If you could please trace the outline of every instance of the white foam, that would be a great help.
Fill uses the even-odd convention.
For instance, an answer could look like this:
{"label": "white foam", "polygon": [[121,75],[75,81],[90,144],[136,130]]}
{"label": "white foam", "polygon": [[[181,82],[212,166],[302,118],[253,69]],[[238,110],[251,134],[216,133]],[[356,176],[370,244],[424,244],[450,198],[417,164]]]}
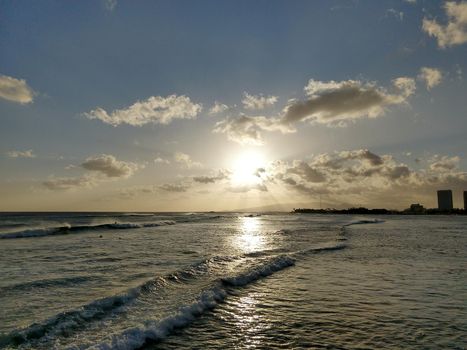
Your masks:
{"label": "white foam", "polygon": [[243,286],[259,279],[260,278],[268,276],[275,272],[295,264],[295,260],[288,256],[280,256],[271,259],[265,264],[255,268],[248,272],[234,277],[224,278],[222,280],[225,284],[235,286]]}
{"label": "white foam", "polygon": [[197,317],[198,317],[208,310],[210,310],[217,306],[219,302],[223,301],[227,297],[227,293],[222,287],[216,287],[202,293],[198,299],[193,304],[180,308],[178,312],[161,320],[148,322],[146,326],[131,328],[119,334],[113,335],[109,341],[94,345],[88,349],[108,350],[112,349],[119,350],[129,350],[139,348],[145,344],[148,340],[157,341],[166,338],[174,329],[186,326],[192,322]]}

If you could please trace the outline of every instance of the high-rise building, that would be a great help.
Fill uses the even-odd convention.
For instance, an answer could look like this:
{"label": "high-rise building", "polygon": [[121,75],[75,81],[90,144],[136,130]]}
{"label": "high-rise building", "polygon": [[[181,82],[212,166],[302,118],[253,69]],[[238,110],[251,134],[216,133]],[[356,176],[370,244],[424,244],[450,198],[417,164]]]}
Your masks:
{"label": "high-rise building", "polygon": [[467,191],[465,191],[463,192],[464,206],[464,210],[467,210]]}
{"label": "high-rise building", "polygon": [[449,210],[453,209],[453,204],[452,191],[450,190],[439,190],[437,191],[438,203],[438,209],[441,210]]}

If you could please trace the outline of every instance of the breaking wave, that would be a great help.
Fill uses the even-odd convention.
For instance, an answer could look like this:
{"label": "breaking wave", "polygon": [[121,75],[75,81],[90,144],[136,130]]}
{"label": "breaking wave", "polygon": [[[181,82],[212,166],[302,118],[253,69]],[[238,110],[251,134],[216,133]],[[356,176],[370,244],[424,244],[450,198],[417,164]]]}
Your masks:
{"label": "breaking wave", "polygon": [[0,239],[8,239],[23,238],[38,237],[69,234],[86,231],[101,230],[137,229],[138,228],[155,227],[169,225],[174,225],[176,222],[172,220],[165,220],[167,221],[162,221],[147,223],[117,223],[119,222],[91,225],[80,225],[72,226],[67,224],[62,226],[30,229],[0,234]]}
{"label": "breaking wave", "polygon": [[383,223],[386,221],[379,219],[363,219],[361,220],[357,220],[343,225],[343,227],[346,227],[354,225],[368,224]]}
{"label": "breaking wave", "polygon": [[[0,233],[0,239],[10,239],[25,238],[40,237],[58,235],[62,235],[86,231],[103,230],[118,230],[133,229],[173,225],[177,223],[188,223],[221,219],[225,217],[221,215],[209,216],[204,216],[190,215],[185,218],[178,218],[175,220],[161,220],[153,222],[140,223],[130,222],[120,222],[96,224],[76,225],[71,225],[66,223],[59,226],[30,228],[22,230],[17,230],[10,232]],[[127,214],[114,215],[114,217],[127,217],[136,216],[140,217],[151,216],[154,214],[139,213],[125,213]],[[23,224],[17,224],[18,228]]]}
{"label": "breaking wave", "polygon": [[[188,283],[192,280],[209,273],[211,268],[219,268],[219,264],[226,262],[246,258],[239,256],[217,256],[200,262],[166,276],[154,278],[123,294],[96,300],[77,309],[61,313],[41,323],[35,323],[26,328],[14,331],[0,337],[0,347],[11,346],[15,347],[23,345],[32,346],[37,343],[47,342],[47,339],[55,339],[60,336],[66,336],[85,328],[96,322],[103,322],[110,317],[126,312],[131,312],[132,305],[139,297],[144,295],[149,296],[156,295],[171,284]],[[174,314],[158,320],[149,320],[144,322],[144,326],[139,326],[126,330],[90,347],[92,349],[133,349],[141,347],[148,342],[161,340],[170,334],[175,328],[184,327],[205,312],[215,307],[227,297],[235,288],[242,287],[290,266],[294,265],[296,260],[286,255],[282,255],[255,261],[250,267],[233,276],[216,278],[203,290],[193,302],[177,309]]]}

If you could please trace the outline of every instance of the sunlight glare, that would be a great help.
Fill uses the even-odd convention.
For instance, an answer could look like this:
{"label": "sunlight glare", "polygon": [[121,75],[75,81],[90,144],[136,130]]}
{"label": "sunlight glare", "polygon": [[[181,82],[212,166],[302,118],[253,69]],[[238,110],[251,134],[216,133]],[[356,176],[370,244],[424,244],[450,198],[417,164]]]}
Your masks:
{"label": "sunlight glare", "polygon": [[241,234],[235,237],[235,245],[245,252],[250,252],[255,251],[262,248],[265,244],[263,236],[261,233],[261,223],[260,218],[254,217],[245,217],[240,219],[240,226]]}
{"label": "sunlight glare", "polygon": [[258,175],[257,170],[264,167],[266,163],[263,155],[257,152],[248,152],[243,154],[242,154],[233,161],[232,168],[233,173],[232,176],[232,183],[235,185],[255,185],[261,183],[261,179]]}

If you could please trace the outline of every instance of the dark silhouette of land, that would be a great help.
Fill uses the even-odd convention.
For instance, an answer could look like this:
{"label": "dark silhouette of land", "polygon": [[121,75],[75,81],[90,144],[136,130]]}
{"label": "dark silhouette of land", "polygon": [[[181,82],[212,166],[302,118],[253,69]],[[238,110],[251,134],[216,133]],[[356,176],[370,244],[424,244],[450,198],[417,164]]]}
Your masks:
{"label": "dark silhouette of land", "polygon": [[435,208],[429,208],[421,210],[409,208],[401,211],[397,210],[390,210],[382,208],[378,209],[370,209],[363,207],[353,207],[355,208],[341,209],[328,208],[324,209],[300,208],[294,208],[291,213],[308,214],[353,214],[376,215],[467,215],[467,211],[464,209],[457,209],[457,208],[446,210],[442,210]]}

